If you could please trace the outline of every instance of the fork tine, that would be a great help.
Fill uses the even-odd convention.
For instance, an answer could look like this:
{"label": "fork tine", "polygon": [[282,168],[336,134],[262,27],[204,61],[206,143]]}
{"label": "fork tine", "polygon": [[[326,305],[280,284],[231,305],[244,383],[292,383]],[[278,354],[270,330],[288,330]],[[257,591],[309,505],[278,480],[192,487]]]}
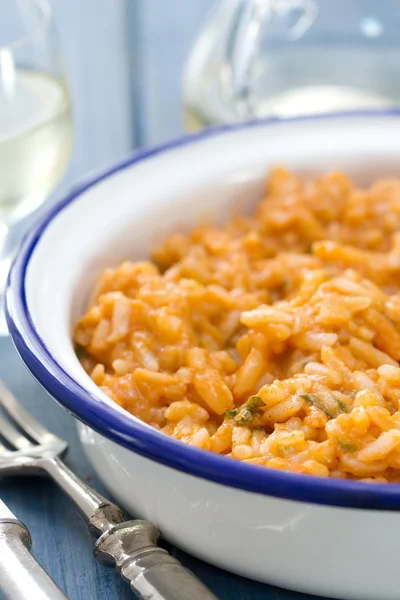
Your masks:
{"label": "fork tine", "polygon": [[0,443],[0,456],[5,454],[9,453],[9,451],[5,446]]}
{"label": "fork tine", "polygon": [[15,448],[18,450],[22,450],[31,446],[33,444],[26,438],[12,425],[0,415],[0,435]]}
{"label": "fork tine", "polygon": [[9,389],[4,384],[0,379],[0,404],[13,420],[17,423],[19,427],[33,439],[39,443],[44,443],[50,440],[58,439],[33,418],[34,417],[23,408]]}

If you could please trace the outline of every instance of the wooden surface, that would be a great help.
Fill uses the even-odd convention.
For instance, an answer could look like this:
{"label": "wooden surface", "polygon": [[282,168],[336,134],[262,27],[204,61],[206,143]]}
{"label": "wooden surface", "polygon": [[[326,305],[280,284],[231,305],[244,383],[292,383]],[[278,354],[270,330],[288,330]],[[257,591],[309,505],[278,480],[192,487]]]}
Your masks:
{"label": "wooden surface", "polygon": [[[188,50],[205,14],[213,2],[209,0],[127,0],[126,8],[123,0],[53,0],[65,52],[73,96],[76,122],[76,145],[70,169],[60,189],[64,188],[88,171],[102,166],[125,154],[137,143],[148,144],[174,136],[181,130],[179,91],[181,71]],[[114,573],[97,565],[91,554],[92,541],[83,523],[55,485],[44,479],[0,480],[0,495],[31,531],[35,555],[71,600],[127,600],[133,596],[128,588]],[[50,429],[70,443],[66,463],[101,492],[107,493],[95,476],[83,454],[78,442],[73,419],[43,392],[23,366],[7,338],[0,341],[0,375],[28,409]],[[178,551],[171,550],[208,585],[221,600],[306,600],[311,597],[288,592],[246,580],[207,565]],[[264,559],[274,550],[266,547]]]}
{"label": "wooden surface", "polygon": [[129,63],[128,41],[125,0],[53,0],[53,6],[65,60],[72,98],[75,128],[75,144],[73,157],[66,181],[71,181],[93,169],[97,169],[126,154],[134,144],[134,133],[132,123],[133,106],[130,91],[132,74]]}
{"label": "wooden surface", "polygon": [[195,38],[207,15],[215,4],[215,0],[127,0],[129,11],[129,34],[128,39],[131,55],[136,56],[137,71],[133,88],[134,98],[134,115],[137,131],[138,144],[145,145],[158,143],[178,135],[182,129],[181,84],[183,67]]}

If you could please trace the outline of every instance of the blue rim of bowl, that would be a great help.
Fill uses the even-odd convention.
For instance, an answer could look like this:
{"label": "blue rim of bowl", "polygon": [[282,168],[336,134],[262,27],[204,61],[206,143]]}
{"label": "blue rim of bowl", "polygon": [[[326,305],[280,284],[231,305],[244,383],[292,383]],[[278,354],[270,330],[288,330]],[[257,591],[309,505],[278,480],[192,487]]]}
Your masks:
{"label": "blue rim of bowl", "polygon": [[279,471],[247,464],[202,450],[190,447],[125,416],[105,403],[74,380],[54,358],[36,329],[27,304],[25,277],[29,262],[38,242],[48,226],[70,203],[75,201],[89,188],[118,172],[157,155],[216,136],[245,129],[284,124],[288,126],[293,122],[356,118],[375,118],[400,117],[400,109],[384,109],[313,115],[284,119],[270,118],[234,125],[226,125],[207,130],[194,135],[184,136],[167,143],[136,153],[80,183],[42,217],[28,233],[12,266],[7,283],[6,298],[6,314],[9,331],[18,352],[32,374],[51,396],[78,419],[109,439],[147,458],[191,475],[215,482],[219,484],[259,494],[297,501],[352,508],[388,510],[400,510],[400,484],[379,485],[354,481],[325,479]]}

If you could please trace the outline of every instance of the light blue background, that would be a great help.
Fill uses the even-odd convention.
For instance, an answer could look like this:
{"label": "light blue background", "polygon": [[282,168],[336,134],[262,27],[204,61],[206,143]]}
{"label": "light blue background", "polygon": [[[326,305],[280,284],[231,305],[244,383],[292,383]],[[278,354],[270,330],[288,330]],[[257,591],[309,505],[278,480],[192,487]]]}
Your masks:
{"label": "light blue background", "polygon": [[[70,81],[75,117],[75,150],[68,172],[52,201],[74,181],[93,169],[97,169],[128,153],[136,145],[146,145],[173,137],[181,131],[180,78],[185,58],[204,17],[212,4],[213,0],[54,0],[54,8],[61,37]],[[127,587],[114,573],[98,566],[91,555],[92,541],[83,524],[61,492],[48,480],[25,480],[0,481],[0,494],[31,531],[36,556],[71,600],[127,600],[133,596]],[[8,340],[0,340],[0,375],[20,399],[48,428],[71,442],[66,462],[84,478],[105,494],[104,489],[93,473],[82,453],[77,440],[73,419],[42,391],[25,369]],[[297,600],[311,598],[265,586],[228,574],[178,552],[179,558],[210,586],[221,600]],[[265,561],[273,549],[265,548]]]}

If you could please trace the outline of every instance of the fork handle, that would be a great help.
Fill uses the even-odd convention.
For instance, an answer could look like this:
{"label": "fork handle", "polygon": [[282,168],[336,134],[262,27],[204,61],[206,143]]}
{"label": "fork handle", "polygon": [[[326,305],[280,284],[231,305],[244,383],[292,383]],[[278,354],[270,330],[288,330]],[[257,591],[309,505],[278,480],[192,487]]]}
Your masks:
{"label": "fork handle", "polygon": [[88,485],[67,467],[59,457],[42,459],[41,466],[63,490],[75,506],[75,507],[87,523],[92,534],[97,537],[104,533],[117,524],[123,522],[124,518],[121,509]]}
{"label": "fork handle", "polygon": [[218,600],[215,595],[198,580],[193,573],[186,568],[166,551],[157,545],[159,534],[158,529],[148,521],[136,520],[121,523],[102,535],[97,541],[94,548],[94,552],[98,561],[105,566],[115,567],[137,596],[143,600]]}
{"label": "fork handle", "polygon": [[43,459],[42,466],[67,494],[87,522],[92,533],[98,538],[94,547],[94,554],[101,564],[114,567],[129,584],[138,597],[144,600],[218,600],[189,570],[183,567],[178,561],[157,545],[159,530],[149,522],[140,520],[124,521],[123,513],[119,508],[90,487],[79,478],[58,458]]}
{"label": "fork handle", "polygon": [[17,520],[0,520],[0,597],[9,600],[68,600],[60,589],[36,561],[30,552],[31,538],[27,528]]}

